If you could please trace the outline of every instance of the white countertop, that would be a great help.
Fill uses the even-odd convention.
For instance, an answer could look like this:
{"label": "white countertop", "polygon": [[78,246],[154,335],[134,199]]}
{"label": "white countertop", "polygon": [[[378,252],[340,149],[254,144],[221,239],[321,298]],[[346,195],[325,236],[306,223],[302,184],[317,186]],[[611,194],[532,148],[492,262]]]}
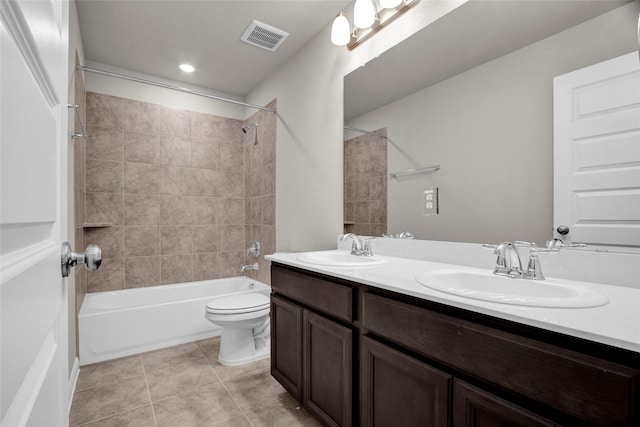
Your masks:
{"label": "white countertop", "polygon": [[597,291],[607,296],[610,302],[606,305],[589,308],[556,308],[528,307],[496,303],[456,296],[429,288],[417,282],[416,276],[425,271],[448,268],[463,269],[467,267],[442,263],[380,255],[375,256],[388,260],[384,265],[354,268],[322,266],[301,262],[297,259],[300,253],[276,253],[265,257],[271,261],[403,294],[476,312],[511,321],[634,351],[640,353],[640,289],[579,281],[580,285]]}

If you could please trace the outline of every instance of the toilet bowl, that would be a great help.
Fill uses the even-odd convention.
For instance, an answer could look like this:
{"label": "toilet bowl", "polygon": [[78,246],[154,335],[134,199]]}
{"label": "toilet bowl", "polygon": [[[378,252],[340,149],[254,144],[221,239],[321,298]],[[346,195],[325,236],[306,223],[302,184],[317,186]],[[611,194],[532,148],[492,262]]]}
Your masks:
{"label": "toilet bowl", "polygon": [[218,360],[222,365],[235,366],[268,357],[270,352],[270,302],[269,297],[258,293],[247,293],[217,298],[210,301],[206,306],[205,317],[211,322],[222,327],[221,339]]}

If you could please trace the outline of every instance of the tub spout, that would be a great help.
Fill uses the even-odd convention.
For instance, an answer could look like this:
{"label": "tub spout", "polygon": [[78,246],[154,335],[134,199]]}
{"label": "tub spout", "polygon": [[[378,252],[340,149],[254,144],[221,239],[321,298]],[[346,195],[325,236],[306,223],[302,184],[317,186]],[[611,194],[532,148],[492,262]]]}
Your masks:
{"label": "tub spout", "polygon": [[258,270],[259,266],[257,262],[253,264],[243,265],[241,267],[241,272],[245,272],[248,270]]}

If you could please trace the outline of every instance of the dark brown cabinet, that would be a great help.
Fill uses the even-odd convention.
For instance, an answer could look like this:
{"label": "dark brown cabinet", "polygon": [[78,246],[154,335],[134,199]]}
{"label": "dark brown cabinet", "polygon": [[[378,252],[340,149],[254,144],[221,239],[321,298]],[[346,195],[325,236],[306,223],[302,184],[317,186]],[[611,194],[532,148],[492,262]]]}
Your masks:
{"label": "dark brown cabinet", "polygon": [[271,356],[271,373],[311,414],[328,426],[351,426],[353,422],[353,353],[354,331],[343,323],[352,319],[352,291],[350,287],[307,276],[294,271],[274,267],[272,271]]}
{"label": "dark brown cabinet", "polygon": [[421,426],[444,427],[448,426],[449,414],[449,398],[452,381],[451,375],[445,373],[385,345],[366,337],[361,337],[361,367],[360,386],[361,426]]}
{"label": "dark brown cabinet", "polygon": [[549,427],[558,425],[493,395],[483,390],[456,379],[454,383],[453,406],[453,427],[511,427],[515,426],[528,427]]}
{"label": "dark brown cabinet", "polygon": [[473,427],[580,425],[591,426],[640,426],[640,354],[384,290],[296,268],[272,263],[272,375],[323,424],[333,426],[434,426]]}

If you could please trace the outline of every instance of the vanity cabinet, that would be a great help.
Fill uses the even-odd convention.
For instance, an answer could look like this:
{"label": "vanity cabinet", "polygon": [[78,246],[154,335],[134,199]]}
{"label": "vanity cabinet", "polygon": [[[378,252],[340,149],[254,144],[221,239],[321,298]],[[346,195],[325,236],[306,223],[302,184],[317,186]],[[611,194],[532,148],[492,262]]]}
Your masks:
{"label": "vanity cabinet", "polygon": [[292,271],[272,266],[271,327],[271,373],[307,410],[326,425],[337,426],[351,426],[353,421],[352,411],[353,405],[353,343],[355,334],[349,324],[352,319],[353,291],[350,287],[308,276]]}
{"label": "vanity cabinet", "polygon": [[272,267],[272,374],[325,425],[402,426],[550,426],[555,425],[640,426],[640,354],[469,311],[283,265],[273,262]]}

